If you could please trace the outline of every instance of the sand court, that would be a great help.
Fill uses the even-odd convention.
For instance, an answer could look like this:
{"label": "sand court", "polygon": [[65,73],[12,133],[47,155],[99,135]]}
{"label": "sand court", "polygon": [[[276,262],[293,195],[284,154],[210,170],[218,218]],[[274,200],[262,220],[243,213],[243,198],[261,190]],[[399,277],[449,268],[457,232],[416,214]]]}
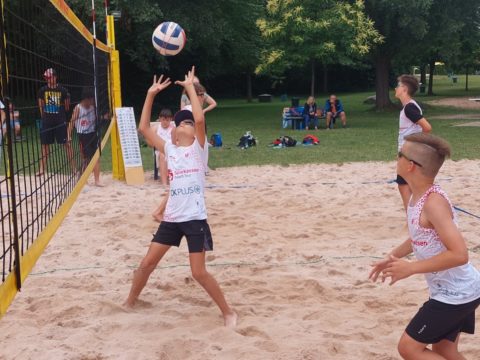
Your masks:
{"label": "sand court", "polygon": [[[405,219],[396,185],[391,182],[395,175],[395,163],[368,162],[336,165],[269,166],[220,169],[211,172],[207,179],[206,195],[209,220],[214,240],[214,251],[207,255],[208,268],[220,283],[228,300],[240,315],[236,330],[225,329],[218,309],[205,292],[191,277],[186,245],[183,241],[179,249],[172,248],[152,275],[135,309],[129,313],[120,306],[128,294],[133,269],[139,264],[158,225],[150,216],[162,192],[157,182],[149,180],[142,186],[128,186],[103,174],[104,188],[86,186],[75,205],[44,253],[0,324],[2,339],[0,359],[302,359],[399,359],[396,349],[398,339],[410,319],[428,296],[426,284],[422,276],[415,276],[391,286],[368,282],[369,265],[407,237]],[[478,189],[479,160],[446,161],[437,182],[448,192],[454,205],[479,215],[480,193]],[[460,225],[470,250],[470,260],[480,268],[480,219],[459,212]],[[480,353],[478,335],[464,335],[460,347],[468,359],[476,359]]]}

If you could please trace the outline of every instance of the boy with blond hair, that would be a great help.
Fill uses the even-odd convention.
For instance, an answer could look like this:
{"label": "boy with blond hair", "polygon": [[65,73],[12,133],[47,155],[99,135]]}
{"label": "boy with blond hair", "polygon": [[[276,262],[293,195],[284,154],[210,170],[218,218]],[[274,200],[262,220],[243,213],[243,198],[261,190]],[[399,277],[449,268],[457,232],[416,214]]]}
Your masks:
{"label": "boy with blond hair", "polygon": [[[384,260],[374,263],[369,277],[375,282],[380,275],[383,282],[387,278],[391,278],[390,285],[415,274],[424,274],[429,288],[429,299],[419,310],[407,327],[398,344],[398,350],[402,358],[416,360],[465,359],[458,350],[460,332],[473,334],[475,326],[475,310],[480,303],[480,273],[470,263],[466,244],[457,226],[455,211],[445,192],[433,182],[446,157],[450,156],[450,147],[446,141],[438,137],[423,133],[416,133],[405,137],[405,141],[398,155],[397,171],[406,181],[412,193],[407,206],[408,227],[410,238],[394,249]],[[413,252],[417,261],[410,261],[401,259]],[[432,350],[426,347],[432,343]]]}

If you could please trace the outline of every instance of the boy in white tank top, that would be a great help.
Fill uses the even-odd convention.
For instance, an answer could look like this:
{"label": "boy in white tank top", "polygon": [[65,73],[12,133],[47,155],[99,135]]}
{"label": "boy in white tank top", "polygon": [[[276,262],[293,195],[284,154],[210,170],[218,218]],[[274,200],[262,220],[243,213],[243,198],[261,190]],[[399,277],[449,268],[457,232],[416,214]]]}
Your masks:
{"label": "boy in white tank top", "polygon": [[[403,107],[400,113],[399,120],[398,149],[399,152],[404,142],[405,136],[415,133],[423,132],[427,133],[431,132],[432,128],[429,122],[424,117],[420,107],[413,98],[412,98],[418,89],[419,83],[415,76],[409,75],[402,75],[398,77],[398,83],[395,89],[395,95],[401,102]],[[396,183],[397,181],[399,191],[401,195],[403,204],[405,209],[407,208],[407,203],[411,194],[410,188],[404,179],[398,174],[397,175]]]}
{"label": "boy in white tank top", "polygon": [[213,244],[210,229],[208,224],[204,196],[205,165],[203,159],[203,149],[206,145],[204,115],[193,86],[194,66],[183,81],[176,81],[176,84],[183,86],[192,101],[192,111],[180,111],[175,115],[174,119],[177,126],[175,132],[175,144],[167,142],[158,136],[155,130],[150,127],[151,110],[155,96],[171,84],[170,78],[164,80],[162,75],[157,82],[156,76],[152,85],[148,90],[141,116],[139,130],[145,138],[148,144],[160,150],[167,158],[170,183],[170,191],[163,220],[153,238],[148,251],[135,272],[130,292],[124,306],[133,307],[150,275],[171,246],[179,246],[181,240],[184,235],[188,244],[190,265],[194,279],[198,281],[211,297],[220,309],[224,318],[225,326],[232,327],[236,326],[237,315],[228,305],[218,284],[211,274],[207,272],[205,264],[205,251],[213,250]]}
{"label": "boy in white tank top", "polygon": [[[433,182],[446,157],[450,155],[450,148],[447,142],[440,138],[424,133],[416,133],[405,137],[405,141],[398,155],[397,171],[406,181],[412,192],[407,208],[408,225],[410,238],[392,251],[384,260],[374,263],[369,277],[375,282],[380,275],[383,282],[387,278],[391,279],[390,285],[400,280],[415,274],[424,274],[429,288],[429,299],[420,309],[408,325],[399,342],[398,349],[401,356],[405,359],[464,359],[457,349],[461,332],[473,334],[475,327],[475,309],[480,305],[480,273],[469,261],[468,250],[465,242],[457,226],[455,211],[447,196],[439,186]],[[409,261],[401,259],[413,252],[417,261]],[[432,343],[432,351],[426,347]]]}

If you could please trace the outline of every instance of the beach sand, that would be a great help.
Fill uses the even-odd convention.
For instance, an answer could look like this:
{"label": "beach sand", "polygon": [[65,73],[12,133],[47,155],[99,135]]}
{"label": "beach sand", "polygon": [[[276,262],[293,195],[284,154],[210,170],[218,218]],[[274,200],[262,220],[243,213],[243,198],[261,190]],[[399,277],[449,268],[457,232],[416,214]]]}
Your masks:
{"label": "beach sand", "polygon": [[[203,290],[191,277],[186,244],[171,249],[155,272],[141,295],[139,305],[130,313],[120,307],[129,292],[133,270],[145,254],[157,225],[149,215],[160,201],[161,187],[149,178],[143,186],[128,186],[103,173],[104,189],[86,185],[75,205],[40,259],[7,313],[0,321],[1,344],[0,359],[160,359],[165,360],[204,359],[340,359],[344,360],[399,359],[395,345],[408,322],[428,296],[425,280],[420,274],[393,285],[372,283],[368,280],[369,264],[406,239],[407,232],[404,213],[396,185],[390,182],[396,174],[395,163],[368,162],[333,165],[272,166],[219,169],[210,172],[206,194],[209,219],[214,239],[214,251],[207,255],[208,268],[221,285],[227,299],[239,314],[237,329],[225,329],[218,309]],[[447,161],[437,181],[448,193],[456,206],[478,215],[480,200],[478,185],[480,161]],[[459,212],[460,225],[470,250],[470,260],[480,269],[480,220]],[[480,339],[478,335],[462,335],[461,348],[468,359],[480,359]],[[480,324],[479,310],[476,324]]]}

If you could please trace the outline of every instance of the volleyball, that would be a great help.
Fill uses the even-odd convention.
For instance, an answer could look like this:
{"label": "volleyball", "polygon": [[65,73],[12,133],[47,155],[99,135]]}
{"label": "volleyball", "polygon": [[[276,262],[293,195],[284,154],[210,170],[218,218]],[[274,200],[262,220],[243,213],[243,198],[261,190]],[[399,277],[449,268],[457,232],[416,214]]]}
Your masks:
{"label": "volleyball", "polygon": [[153,45],[158,52],[162,55],[167,56],[173,56],[179,53],[183,48],[186,42],[186,36],[184,30],[177,23],[173,22],[162,22],[154,31],[152,37],[152,41]]}

